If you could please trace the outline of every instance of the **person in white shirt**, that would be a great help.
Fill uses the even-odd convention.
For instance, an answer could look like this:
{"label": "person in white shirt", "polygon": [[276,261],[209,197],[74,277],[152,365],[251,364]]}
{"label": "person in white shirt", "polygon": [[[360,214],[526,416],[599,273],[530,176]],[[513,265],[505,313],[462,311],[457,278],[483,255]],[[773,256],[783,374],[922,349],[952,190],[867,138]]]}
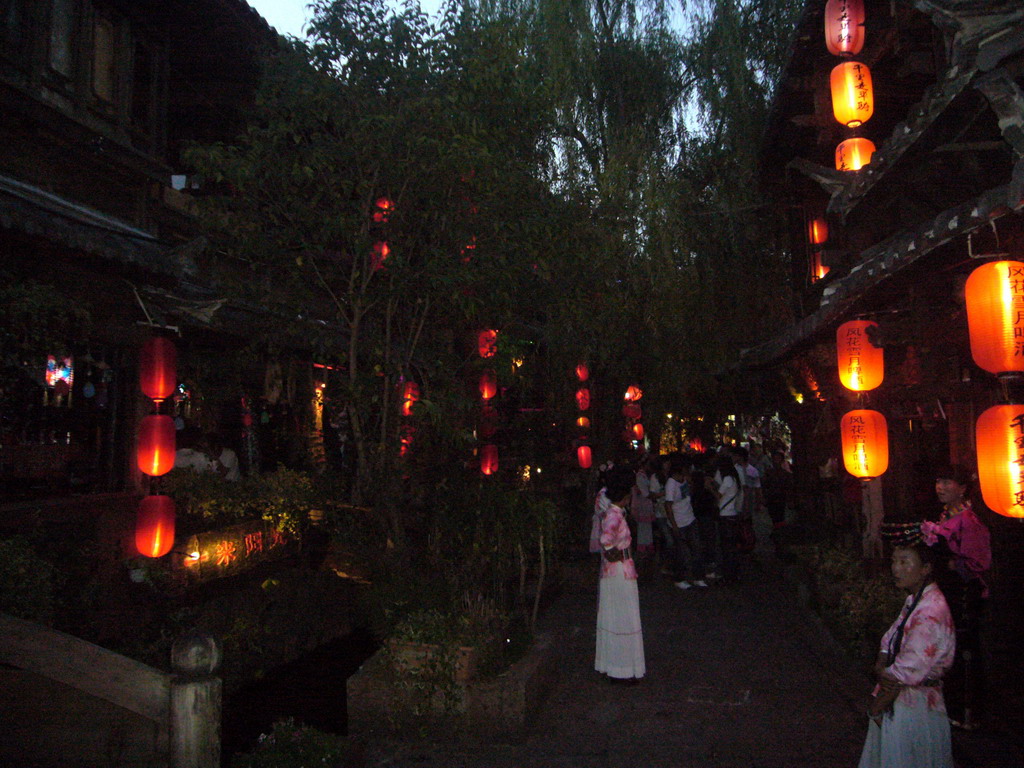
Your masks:
{"label": "person in white shirt", "polygon": [[209,448],[214,470],[227,481],[238,481],[241,475],[238,457],[235,451],[225,445],[219,433],[209,433],[206,437],[206,441]]}
{"label": "person in white shirt", "polygon": [[717,464],[717,470],[713,478],[706,478],[706,486],[714,495],[718,502],[719,520],[720,549],[722,557],[722,569],[723,583],[729,584],[738,582],[739,570],[738,541],[739,537],[738,522],[740,505],[743,493],[736,470],[731,458],[727,457],[719,457]]}
{"label": "person in white shirt", "polygon": [[175,454],[174,470],[186,469],[201,473],[214,471],[213,463],[205,448],[201,433],[194,427],[185,427],[177,434],[177,441],[178,447]]}
{"label": "person in white shirt", "polygon": [[666,483],[664,501],[668,521],[673,531],[676,547],[676,586],[681,589],[688,589],[693,586],[706,587],[704,568],[697,528],[690,495],[689,481],[690,467],[678,456],[673,461],[670,471],[670,477]]}

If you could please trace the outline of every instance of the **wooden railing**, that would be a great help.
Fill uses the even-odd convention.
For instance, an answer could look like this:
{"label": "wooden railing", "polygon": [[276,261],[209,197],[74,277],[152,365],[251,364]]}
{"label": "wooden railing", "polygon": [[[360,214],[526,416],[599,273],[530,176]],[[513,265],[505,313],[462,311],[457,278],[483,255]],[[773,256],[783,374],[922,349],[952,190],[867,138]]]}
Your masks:
{"label": "wooden railing", "polygon": [[[221,680],[211,675],[219,662],[219,648],[209,636],[192,635],[176,642],[172,654],[173,674],[168,674],[73,636],[5,614],[0,613],[0,663],[42,676],[113,704],[150,721],[155,726],[154,753],[148,763],[177,768],[218,768],[220,761]],[[26,711],[21,715],[30,719],[33,713]],[[60,702],[49,702],[50,707],[59,707]],[[26,756],[26,764],[32,764],[31,756]]]}

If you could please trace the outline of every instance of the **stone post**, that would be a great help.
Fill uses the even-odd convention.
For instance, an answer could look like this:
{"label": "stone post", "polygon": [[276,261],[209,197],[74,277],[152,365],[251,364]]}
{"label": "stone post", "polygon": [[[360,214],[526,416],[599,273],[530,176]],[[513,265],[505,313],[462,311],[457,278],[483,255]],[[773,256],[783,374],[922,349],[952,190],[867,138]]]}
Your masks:
{"label": "stone post", "polygon": [[170,743],[172,768],[220,768],[220,741],[222,694],[222,680],[212,675],[220,663],[221,651],[216,639],[205,633],[193,631],[177,639],[172,646],[171,659],[173,672],[170,701]]}

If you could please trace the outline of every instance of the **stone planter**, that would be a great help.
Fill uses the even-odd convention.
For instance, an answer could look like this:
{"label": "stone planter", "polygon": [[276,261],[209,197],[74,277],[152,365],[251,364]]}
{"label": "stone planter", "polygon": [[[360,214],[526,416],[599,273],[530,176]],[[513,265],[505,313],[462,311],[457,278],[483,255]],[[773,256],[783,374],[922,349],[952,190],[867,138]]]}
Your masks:
{"label": "stone planter", "polygon": [[480,656],[480,649],[475,646],[460,646],[452,650],[444,649],[441,645],[389,639],[387,643],[388,650],[396,670],[401,673],[424,674],[439,670],[449,663],[447,658],[451,653],[454,657],[454,679],[457,684],[464,685],[472,679],[476,672]]}

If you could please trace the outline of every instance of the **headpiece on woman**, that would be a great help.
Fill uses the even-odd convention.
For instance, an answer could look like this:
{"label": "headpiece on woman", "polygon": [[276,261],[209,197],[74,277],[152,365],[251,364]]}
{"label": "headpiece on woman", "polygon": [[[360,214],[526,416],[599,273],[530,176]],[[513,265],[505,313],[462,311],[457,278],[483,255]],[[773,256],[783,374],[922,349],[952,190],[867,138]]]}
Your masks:
{"label": "headpiece on woman", "polygon": [[881,538],[895,547],[910,547],[924,543],[921,527],[921,522],[889,522],[881,524]]}

